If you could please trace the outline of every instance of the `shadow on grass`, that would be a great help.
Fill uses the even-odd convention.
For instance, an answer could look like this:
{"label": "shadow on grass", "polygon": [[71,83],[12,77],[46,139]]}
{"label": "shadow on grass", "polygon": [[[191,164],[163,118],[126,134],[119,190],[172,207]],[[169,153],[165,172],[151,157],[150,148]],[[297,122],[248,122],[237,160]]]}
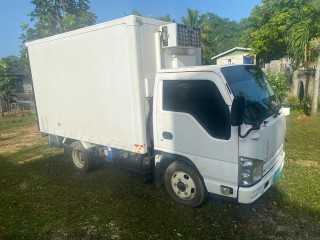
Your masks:
{"label": "shadow on grass", "polygon": [[6,156],[0,155],[1,170],[0,175],[1,182],[0,195],[0,239],[26,238],[53,239],[95,239],[99,238],[124,239],[263,239],[271,238],[298,239],[317,239],[320,235],[319,210],[315,211],[307,206],[300,206],[293,204],[289,197],[280,190],[277,185],[273,186],[262,198],[250,205],[243,205],[211,198],[200,208],[192,209],[176,204],[171,200],[163,187],[155,188],[152,183],[143,183],[127,172],[108,164],[103,164],[101,168],[93,172],[82,174],[76,172],[65,158],[61,152],[33,161],[20,164],[16,163],[17,154]]}

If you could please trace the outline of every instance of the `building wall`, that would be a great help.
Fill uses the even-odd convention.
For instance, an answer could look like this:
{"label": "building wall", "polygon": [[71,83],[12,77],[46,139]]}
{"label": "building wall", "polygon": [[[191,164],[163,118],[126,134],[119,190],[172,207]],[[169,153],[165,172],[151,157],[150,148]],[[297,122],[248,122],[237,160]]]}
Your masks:
{"label": "building wall", "polygon": [[229,55],[223,56],[217,59],[217,65],[224,65],[239,64],[243,64],[243,56],[247,54],[240,54],[238,55],[231,55],[231,56]]}
{"label": "building wall", "polygon": [[220,57],[216,59],[217,65],[226,65],[239,64],[243,64],[243,56],[247,56],[249,52],[247,51],[235,51]]}
{"label": "building wall", "polygon": [[265,72],[278,73],[284,73],[287,77],[290,88],[289,91],[289,95],[299,96],[301,89],[300,91],[301,87],[304,94],[304,96],[312,96],[313,94],[313,88],[315,76],[315,69],[314,63],[310,63],[308,69],[308,70],[294,70],[290,64],[290,60],[286,59],[287,58],[283,58],[279,60],[274,60],[269,63],[266,63],[264,68],[262,68]]}
{"label": "building wall", "polygon": [[300,87],[302,86],[303,92],[304,92],[304,96],[313,96],[313,88],[315,76],[315,70],[308,70],[306,71],[294,71],[291,77],[290,85],[290,89],[289,94],[292,95],[299,96]]}
{"label": "building wall", "polygon": [[24,77],[20,77],[22,78],[16,80],[16,90],[15,94],[18,100],[31,100],[33,99],[32,95],[33,93],[32,88],[32,84],[29,78]]}

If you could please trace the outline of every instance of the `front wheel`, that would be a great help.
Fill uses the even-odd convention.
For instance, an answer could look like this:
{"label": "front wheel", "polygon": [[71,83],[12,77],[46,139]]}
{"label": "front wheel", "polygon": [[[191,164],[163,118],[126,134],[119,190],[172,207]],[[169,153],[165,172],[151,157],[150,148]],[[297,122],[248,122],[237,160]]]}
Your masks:
{"label": "front wheel", "polygon": [[207,192],[205,187],[201,179],[196,171],[191,167],[183,162],[175,161],[168,167],[165,173],[165,185],[167,190],[169,194],[176,202],[192,207],[197,207],[201,205],[206,199]]}

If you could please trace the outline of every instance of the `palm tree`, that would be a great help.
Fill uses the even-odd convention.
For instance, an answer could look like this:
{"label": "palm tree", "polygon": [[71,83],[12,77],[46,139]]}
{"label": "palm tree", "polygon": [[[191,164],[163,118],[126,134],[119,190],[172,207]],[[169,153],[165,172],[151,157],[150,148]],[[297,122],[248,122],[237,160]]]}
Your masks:
{"label": "palm tree", "polygon": [[205,19],[205,15],[200,15],[200,11],[198,10],[194,10],[187,8],[186,17],[181,17],[181,20],[183,24],[191,26],[195,26],[199,27],[204,23]]}
{"label": "palm tree", "polygon": [[156,19],[167,22],[171,22],[174,23],[175,21],[175,19],[171,18],[170,14],[165,14],[167,15],[157,17]]}
{"label": "palm tree", "polygon": [[[207,40],[209,35],[212,31],[212,29],[209,23],[208,22],[208,14],[209,13],[200,15],[200,11],[198,10],[194,10],[187,8],[186,15],[186,16],[181,17],[181,22],[186,25],[191,26],[195,26],[201,28],[201,32],[202,46],[201,45],[202,51],[202,62],[203,64],[207,64],[211,61],[209,56],[211,55],[212,51],[212,50],[207,43]],[[207,58],[205,58],[205,55],[207,55]]]}
{"label": "palm tree", "polygon": [[310,3],[303,8],[297,9],[293,12],[292,17],[293,21],[289,29],[289,51],[295,63],[295,66],[298,67],[303,60],[304,56],[305,48],[309,46],[316,51],[318,56],[317,67],[314,86],[311,116],[315,118],[317,114],[317,102],[319,93],[320,61],[320,43],[319,39],[320,35],[320,6],[318,1],[310,1]]}

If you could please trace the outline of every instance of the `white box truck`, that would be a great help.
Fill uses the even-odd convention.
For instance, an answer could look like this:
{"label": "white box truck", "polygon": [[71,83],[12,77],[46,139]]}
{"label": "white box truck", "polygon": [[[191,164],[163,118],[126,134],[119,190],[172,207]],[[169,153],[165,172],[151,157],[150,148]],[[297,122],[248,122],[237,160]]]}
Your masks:
{"label": "white box truck", "polygon": [[49,134],[50,143],[57,146],[63,146],[77,169],[84,172],[92,170],[98,166],[101,157],[152,178],[157,185],[164,183],[169,194],[177,202],[194,207],[199,206],[206,198],[208,192],[244,203],[250,203],[256,200],[278,179],[284,163],[284,142],[286,123],[280,103],[263,72],[254,65],[210,66],[201,66],[201,31],[197,28],[174,23],[169,23],[136,16],[129,16],[120,19],[26,43],[31,67],[39,128],[41,132]]}

